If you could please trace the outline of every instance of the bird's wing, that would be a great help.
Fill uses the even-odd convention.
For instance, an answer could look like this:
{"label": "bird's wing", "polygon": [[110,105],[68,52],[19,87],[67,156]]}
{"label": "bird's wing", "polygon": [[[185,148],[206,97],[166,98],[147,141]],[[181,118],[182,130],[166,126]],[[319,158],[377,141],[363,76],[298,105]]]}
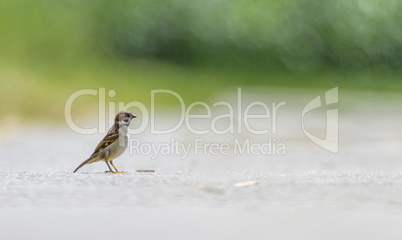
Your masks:
{"label": "bird's wing", "polygon": [[104,149],[108,146],[114,142],[115,142],[118,140],[119,136],[118,128],[114,126],[113,126],[102,140],[97,146],[94,151],[91,157],[98,153],[100,151]]}
{"label": "bird's wing", "polygon": [[94,160],[99,159],[99,157],[101,157],[102,158],[106,156],[100,156],[99,153],[100,151],[104,149],[108,146],[114,142],[118,141],[119,135],[118,125],[114,125],[108,132],[106,135],[99,144],[98,144],[93,153],[90,157],[79,165],[74,171],[74,173],[78,171],[80,168],[86,164],[88,164],[94,162]]}

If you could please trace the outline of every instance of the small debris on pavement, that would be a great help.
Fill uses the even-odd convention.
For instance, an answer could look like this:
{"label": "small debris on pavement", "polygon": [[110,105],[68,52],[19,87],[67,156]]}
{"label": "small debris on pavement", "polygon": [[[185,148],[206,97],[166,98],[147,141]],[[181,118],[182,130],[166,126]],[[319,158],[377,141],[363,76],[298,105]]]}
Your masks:
{"label": "small debris on pavement", "polygon": [[259,182],[257,181],[249,181],[247,182],[242,182],[234,184],[234,187],[244,187],[251,186],[259,184]]}
{"label": "small debris on pavement", "polygon": [[208,193],[216,194],[221,195],[225,193],[225,190],[221,188],[210,187],[208,186],[201,185],[197,188],[201,191]]}
{"label": "small debris on pavement", "polygon": [[148,172],[153,173],[156,171],[154,170],[136,170],[136,172]]}

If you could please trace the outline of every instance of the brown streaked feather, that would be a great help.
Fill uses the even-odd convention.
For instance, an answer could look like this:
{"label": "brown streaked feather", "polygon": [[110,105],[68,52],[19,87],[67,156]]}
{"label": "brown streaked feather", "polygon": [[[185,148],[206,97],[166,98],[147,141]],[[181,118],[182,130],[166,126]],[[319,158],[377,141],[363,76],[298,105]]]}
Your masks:
{"label": "brown streaked feather", "polygon": [[118,128],[118,124],[115,124],[108,132],[106,135],[99,144],[98,144],[90,158],[96,154],[101,150],[103,149],[117,140],[119,136]]}
{"label": "brown streaked feather", "polygon": [[96,158],[101,157],[105,157],[103,156],[99,156],[100,151],[104,149],[109,145],[116,141],[116,140],[119,136],[119,132],[118,131],[119,127],[118,123],[114,123],[116,124],[110,129],[106,135],[99,144],[98,144],[93,153],[90,157],[79,165],[73,172],[73,173],[77,172],[80,168],[87,164],[92,163]]}

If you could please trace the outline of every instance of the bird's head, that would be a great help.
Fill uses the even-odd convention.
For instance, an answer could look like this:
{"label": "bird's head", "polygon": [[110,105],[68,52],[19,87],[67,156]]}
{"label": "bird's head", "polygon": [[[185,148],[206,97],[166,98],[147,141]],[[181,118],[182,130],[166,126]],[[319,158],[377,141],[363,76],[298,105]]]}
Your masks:
{"label": "bird's head", "polygon": [[129,112],[124,111],[120,111],[116,116],[114,121],[120,125],[130,126],[129,125],[134,117],[135,119],[136,117],[137,116]]}

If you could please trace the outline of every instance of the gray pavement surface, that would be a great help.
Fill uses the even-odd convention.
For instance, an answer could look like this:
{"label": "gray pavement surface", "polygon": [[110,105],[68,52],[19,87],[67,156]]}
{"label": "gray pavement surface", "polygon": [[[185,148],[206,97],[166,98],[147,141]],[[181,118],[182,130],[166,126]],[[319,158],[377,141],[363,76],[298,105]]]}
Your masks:
{"label": "gray pavement surface", "polygon": [[[295,92],[288,95],[267,90],[267,93],[244,95],[245,102],[271,96],[267,101],[287,101],[278,118],[277,134],[254,135],[247,132],[218,135],[214,134],[194,135],[183,127],[172,133],[160,135],[151,134],[148,130],[138,135],[130,134],[131,139],[139,139],[141,143],[168,143],[172,139],[187,144],[201,138],[206,142],[228,143],[232,148],[234,139],[242,141],[249,139],[257,143],[264,143],[270,137],[286,145],[286,154],[230,154],[195,153],[194,147],[184,159],[180,153],[161,154],[152,160],[153,154],[137,153],[133,147],[115,161],[115,166],[128,172],[124,174],[104,173],[107,166],[103,163],[96,163],[84,167],[75,175],[71,171],[90,155],[103,134],[83,135],[72,131],[64,125],[47,126],[42,123],[19,124],[23,122],[9,115],[1,121],[0,136],[0,232],[1,239],[185,239],[399,239],[402,234],[402,163],[400,159],[400,150],[402,146],[402,132],[398,131],[402,117],[399,105],[400,96],[369,93],[340,93],[339,108],[339,152],[335,154],[328,152],[310,141],[301,130],[300,115],[304,105],[315,97],[315,92]],[[308,118],[310,129],[319,133],[323,123],[321,113]],[[164,113],[158,117],[167,125],[175,116],[170,113]],[[198,129],[206,129],[209,125],[205,122],[197,122]],[[155,170],[155,173],[140,173],[135,170]],[[222,94],[221,98],[228,99],[234,96]]]}

